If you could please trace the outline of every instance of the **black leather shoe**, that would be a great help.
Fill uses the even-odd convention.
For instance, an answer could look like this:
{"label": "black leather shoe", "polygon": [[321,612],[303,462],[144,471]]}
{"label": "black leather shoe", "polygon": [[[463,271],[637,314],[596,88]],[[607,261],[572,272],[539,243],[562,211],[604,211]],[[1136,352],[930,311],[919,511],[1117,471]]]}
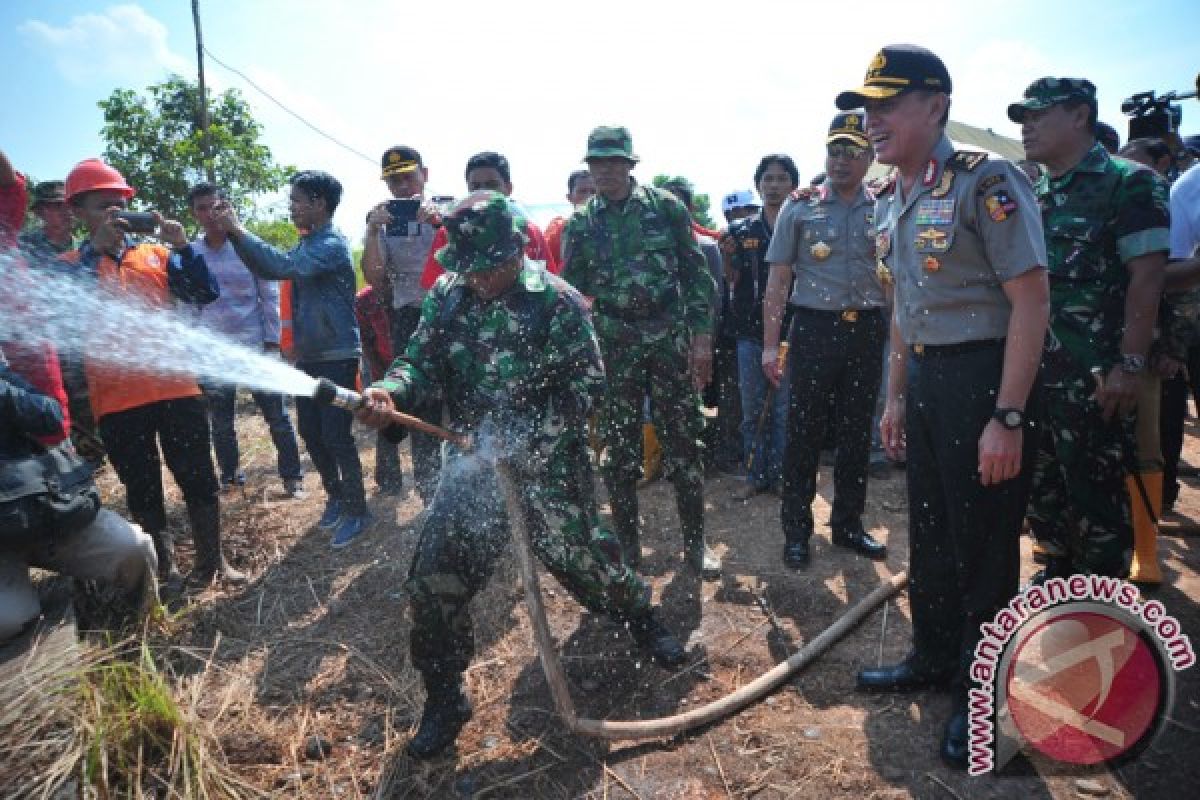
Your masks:
{"label": "black leather shoe", "polygon": [[947,674],[930,673],[914,669],[909,659],[894,665],[860,670],[857,676],[856,687],[859,692],[908,692],[947,685],[951,676]]}
{"label": "black leather shoe", "polygon": [[859,525],[855,527],[834,532],[832,538],[833,544],[851,549],[868,558],[879,560],[885,558],[887,553],[886,545],[877,541]]}
{"label": "black leather shoe", "polygon": [[956,707],[946,725],[939,750],[940,755],[944,763],[956,769],[966,769],[968,765],[969,742],[968,735],[968,713],[966,707]]}
{"label": "black leather shoe", "polygon": [[451,745],[472,714],[472,708],[460,685],[446,688],[428,696],[418,729],[407,745],[407,751],[414,758],[427,759],[436,755]]}
{"label": "black leather shoe", "polygon": [[686,652],[680,640],[669,630],[659,622],[652,612],[644,616],[630,621],[629,629],[639,648],[647,652],[655,663],[663,668],[672,669],[682,666],[686,659]]}
{"label": "black leather shoe", "polygon": [[809,548],[807,540],[786,541],[783,552],[783,563],[788,567],[794,569],[799,569],[808,565],[810,561],[810,557]]}

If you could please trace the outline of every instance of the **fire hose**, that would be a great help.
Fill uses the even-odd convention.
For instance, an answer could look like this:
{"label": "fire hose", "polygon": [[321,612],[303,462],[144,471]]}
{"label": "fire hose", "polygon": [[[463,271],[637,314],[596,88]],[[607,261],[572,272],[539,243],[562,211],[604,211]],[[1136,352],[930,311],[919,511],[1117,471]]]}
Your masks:
{"label": "fire hose", "polygon": [[[598,720],[578,716],[546,617],[522,508],[520,490],[511,466],[502,459],[496,463],[498,481],[504,497],[536,647],[556,708],[570,731],[578,734],[610,740],[637,740],[668,737],[731,715],[766,696],[822,654],[877,608],[907,585],[907,570],[894,574],[843,614],[824,631],[791,656],[746,685],[715,701],[680,714],[652,719],[624,720]],[[362,408],[364,401],[360,395],[322,380],[313,399],[353,411]],[[397,424],[406,425],[462,446],[469,446],[469,438],[394,410],[390,415]]]}

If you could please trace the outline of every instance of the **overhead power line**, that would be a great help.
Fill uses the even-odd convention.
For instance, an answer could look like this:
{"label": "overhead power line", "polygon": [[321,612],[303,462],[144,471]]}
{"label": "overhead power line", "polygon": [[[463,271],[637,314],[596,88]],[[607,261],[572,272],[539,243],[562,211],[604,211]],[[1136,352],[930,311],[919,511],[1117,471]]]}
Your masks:
{"label": "overhead power line", "polygon": [[322,130],[275,98],[270,93],[247,76],[241,71],[224,62],[213,54],[207,47],[203,45],[203,51],[211,60],[230,72],[238,76],[256,90],[282,110],[316,133],[334,144],[374,165],[377,160],[350,146]]}

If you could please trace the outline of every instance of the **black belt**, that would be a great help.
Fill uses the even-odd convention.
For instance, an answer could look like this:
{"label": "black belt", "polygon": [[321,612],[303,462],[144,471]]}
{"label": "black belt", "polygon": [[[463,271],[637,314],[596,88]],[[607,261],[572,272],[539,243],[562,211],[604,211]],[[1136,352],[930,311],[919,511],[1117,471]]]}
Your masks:
{"label": "black belt", "polygon": [[924,358],[952,356],[991,349],[997,347],[1002,347],[1006,340],[1002,339],[992,339],[974,340],[966,342],[943,345],[929,345],[917,344],[910,347],[911,352],[916,356]]}
{"label": "black belt", "polygon": [[872,315],[877,315],[881,313],[881,309],[877,307],[862,309],[823,310],[792,305],[793,313],[829,318],[836,318],[848,322],[856,322],[861,316]]}

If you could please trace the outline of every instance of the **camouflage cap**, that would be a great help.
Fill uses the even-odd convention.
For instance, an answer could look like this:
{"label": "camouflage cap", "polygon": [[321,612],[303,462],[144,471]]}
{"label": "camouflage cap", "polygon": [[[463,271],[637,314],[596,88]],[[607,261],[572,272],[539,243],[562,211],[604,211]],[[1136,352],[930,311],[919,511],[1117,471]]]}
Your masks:
{"label": "camouflage cap", "polygon": [[598,126],[588,135],[587,151],[583,161],[594,158],[617,157],[624,158],[636,164],[640,159],[633,153],[631,134],[628,129],[622,126]]}
{"label": "camouflage cap", "polygon": [[65,203],[66,201],[64,181],[58,180],[40,182],[34,189],[33,194],[33,201],[32,208],[36,209],[42,205],[54,203]]}
{"label": "camouflage cap", "polygon": [[864,115],[858,112],[838,113],[834,118],[830,126],[826,141],[828,145],[838,141],[847,141],[860,147],[869,147],[869,141],[865,132]]}
{"label": "camouflage cap", "polygon": [[491,190],[476,192],[463,199],[443,220],[449,242],[435,254],[436,259],[446,270],[466,273],[497,268],[520,253],[525,243],[525,228],[528,222],[522,212],[503,194]]}
{"label": "camouflage cap", "polygon": [[1072,100],[1080,100],[1088,102],[1094,109],[1097,104],[1095,85],[1086,79],[1043,77],[1031,83],[1024,92],[1024,99],[1020,102],[1009,104],[1007,111],[1009,119],[1018,125],[1023,122],[1025,112],[1031,110],[1042,110]]}

